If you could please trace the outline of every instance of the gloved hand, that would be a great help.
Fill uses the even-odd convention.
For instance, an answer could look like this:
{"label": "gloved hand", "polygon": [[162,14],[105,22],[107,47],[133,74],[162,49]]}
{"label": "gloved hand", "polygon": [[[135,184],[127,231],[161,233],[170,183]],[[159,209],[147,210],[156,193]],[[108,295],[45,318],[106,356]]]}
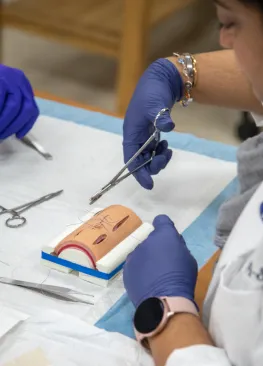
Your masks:
{"label": "gloved hand", "polygon": [[34,124],[39,114],[39,111],[34,99],[33,91],[28,80],[22,71],[2,65],[0,65],[0,141],[14,134],[19,138],[21,138],[27,134]]}
{"label": "gloved hand", "polygon": [[154,230],[145,241],[140,244],[127,258],[124,268],[123,278],[125,287],[129,297],[136,308],[142,302],[148,298],[166,296],[170,297],[177,296],[186,298],[194,302],[194,294],[196,283],[198,270],[196,261],[189,251],[182,236],[177,231],[172,221],[165,215],[160,215],[155,218],[153,222]]}
{"label": "gloved hand", "polygon": [[[140,79],[128,107],[124,121],[123,132],[123,145],[124,159],[125,163],[131,158],[146,141],[152,133],[153,122],[157,114],[164,108],[172,108],[175,102],[181,99],[183,91],[183,83],[180,74],[172,62],[166,59],[159,59],[150,65]],[[153,180],[151,175],[155,175],[165,168],[172,156],[172,151],[168,149],[168,145],[167,141],[161,141],[158,146],[157,153],[152,162],[133,174],[137,180],[145,189],[153,189]],[[166,112],[157,120],[157,127],[160,131],[167,132],[173,130],[174,124],[170,117],[170,113]],[[152,143],[129,167],[130,171],[150,159],[151,155],[156,144]]]}

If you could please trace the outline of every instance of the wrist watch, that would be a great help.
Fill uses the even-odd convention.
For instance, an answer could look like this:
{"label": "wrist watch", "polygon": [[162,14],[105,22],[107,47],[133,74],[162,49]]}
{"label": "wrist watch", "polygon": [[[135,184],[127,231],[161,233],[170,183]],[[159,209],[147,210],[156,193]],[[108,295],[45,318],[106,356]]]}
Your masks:
{"label": "wrist watch", "polygon": [[182,297],[153,297],[145,300],[139,305],[135,313],[134,320],[134,329],[136,338],[144,347],[149,349],[148,339],[156,335],[162,331],[166,326],[170,318],[174,315],[180,313],[189,313],[198,316],[200,316],[194,303],[186,298]]}

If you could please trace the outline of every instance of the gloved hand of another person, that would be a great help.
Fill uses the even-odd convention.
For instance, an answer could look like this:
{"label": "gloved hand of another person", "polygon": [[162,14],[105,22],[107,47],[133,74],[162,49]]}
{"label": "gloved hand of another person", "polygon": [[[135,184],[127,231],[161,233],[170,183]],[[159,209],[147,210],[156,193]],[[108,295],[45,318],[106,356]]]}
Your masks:
{"label": "gloved hand of another person", "polygon": [[[131,158],[146,141],[152,133],[153,122],[157,114],[164,108],[172,108],[175,102],[181,99],[183,91],[183,83],[180,74],[172,62],[166,59],[159,59],[150,65],[140,79],[128,107],[124,121],[123,132],[123,145],[124,159],[125,163]],[[168,149],[168,145],[167,141],[161,141],[157,149],[157,153],[151,162],[133,174],[142,187],[149,189],[153,189],[153,180],[151,175],[155,175],[165,168],[172,155],[172,151]],[[157,120],[157,127],[160,131],[167,132],[173,130],[174,124],[170,117],[170,113],[166,112]],[[155,147],[153,142],[129,167],[130,171],[149,160]]]}
{"label": "gloved hand of another person", "polygon": [[125,287],[129,297],[136,308],[146,299],[152,297],[160,297],[164,296],[173,297],[184,297],[194,302],[194,295],[198,271],[197,265],[196,261],[189,251],[182,236],[177,231],[172,221],[166,215],[161,215],[156,217],[153,222],[154,230],[145,241],[140,244],[127,258],[124,268],[123,278]]}
{"label": "gloved hand of another person", "polygon": [[33,126],[39,114],[39,111],[35,101],[32,88],[28,80],[22,71],[2,65],[0,65],[0,140],[5,139],[14,134],[19,138],[21,138],[27,134]]}

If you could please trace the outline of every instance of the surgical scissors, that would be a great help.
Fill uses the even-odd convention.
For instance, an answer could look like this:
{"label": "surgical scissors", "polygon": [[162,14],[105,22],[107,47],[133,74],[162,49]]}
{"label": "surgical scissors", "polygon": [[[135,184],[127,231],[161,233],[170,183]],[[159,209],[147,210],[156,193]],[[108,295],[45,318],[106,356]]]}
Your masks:
{"label": "surgical scissors", "polygon": [[59,191],[49,194],[46,195],[38,199],[22,205],[15,207],[11,209],[6,209],[5,207],[1,206],[0,207],[0,215],[6,214],[10,214],[12,216],[11,217],[7,219],[5,223],[7,227],[12,228],[17,228],[25,225],[27,221],[25,217],[21,216],[21,214],[25,212],[31,208],[36,206],[51,199],[60,195],[63,191],[64,190],[59,190]]}
{"label": "surgical scissors", "polygon": [[[90,199],[89,205],[91,205],[104,195],[107,192],[122,181],[143,167],[150,163],[156,154],[156,150],[160,139],[160,131],[156,127],[157,121],[162,114],[170,110],[167,108],[163,108],[156,116],[153,123],[154,130],[152,134],[148,139],[141,147],[128,161],[118,173],[104,186],[94,195]],[[127,173],[121,177],[123,173],[129,166],[145,149],[150,143],[154,141],[156,142],[155,149],[153,150],[151,158],[133,170]]]}

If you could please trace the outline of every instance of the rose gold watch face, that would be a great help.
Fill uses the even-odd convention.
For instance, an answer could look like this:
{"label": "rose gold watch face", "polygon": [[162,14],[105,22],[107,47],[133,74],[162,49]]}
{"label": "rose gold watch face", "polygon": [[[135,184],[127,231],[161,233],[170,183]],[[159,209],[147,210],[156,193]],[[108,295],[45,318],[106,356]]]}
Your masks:
{"label": "rose gold watch face", "polygon": [[71,247],[80,248],[84,251],[87,250],[92,256],[95,262],[99,260],[122,241],[134,232],[138,228],[142,225],[142,221],[140,219],[132,210],[120,205],[114,205],[106,208],[98,213],[62,240],[56,247],[54,252],[58,255],[63,249]]}

